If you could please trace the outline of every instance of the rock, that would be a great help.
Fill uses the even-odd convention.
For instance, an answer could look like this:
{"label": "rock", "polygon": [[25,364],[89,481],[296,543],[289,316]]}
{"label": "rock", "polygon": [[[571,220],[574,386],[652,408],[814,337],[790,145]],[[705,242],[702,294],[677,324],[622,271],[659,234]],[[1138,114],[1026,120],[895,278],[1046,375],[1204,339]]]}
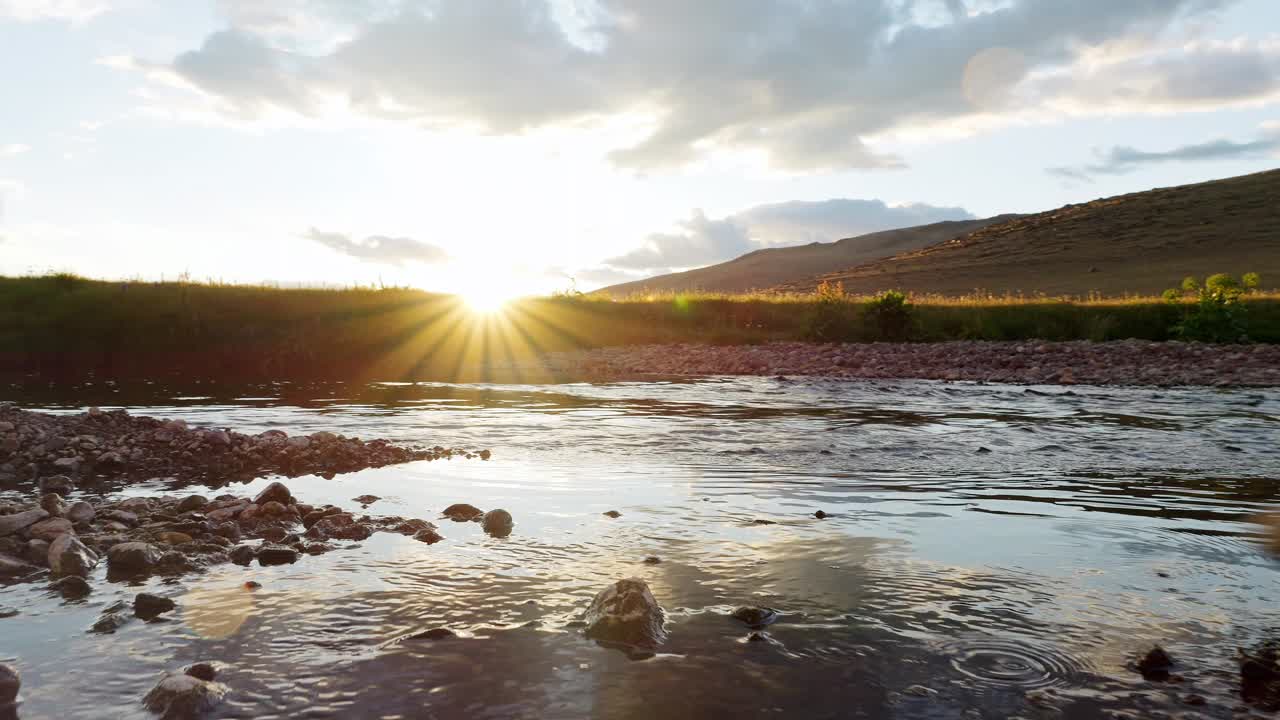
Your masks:
{"label": "rock", "polygon": [[62,496],[56,493],[45,493],[40,500],[40,506],[53,517],[60,517],[64,516],[68,507]]}
{"label": "rock", "polygon": [[77,575],[68,575],[57,580],[50,584],[50,588],[61,594],[65,598],[71,599],[83,597],[88,595],[92,592],[92,588],[84,578]]}
{"label": "rock", "polygon": [[306,533],[309,538],[322,540],[329,539],[362,540],[367,539],[372,533],[366,526],[356,523],[350,514],[340,513],[326,516],[309,528]]}
{"label": "rock", "polygon": [[4,619],[16,616],[20,614],[20,610],[11,606],[0,606],[0,619]]}
{"label": "rock", "polygon": [[381,497],[367,494],[353,498],[354,501],[366,506],[371,504],[380,500]]}
{"label": "rock", "polygon": [[25,558],[28,562],[37,565],[47,565],[49,560],[48,556],[51,543],[38,539],[34,539],[27,542]]}
{"label": "rock", "polygon": [[405,535],[413,535],[422,530],[429,529],[434,530],[438,529],[434,524],[417,518],[404,521],[394,527],[393,532]]}
{"label": "rock", "polygon": [[822,510],[818,510],[812,515],[818,519],[824,519],[830,516]]}
{"label": "rock", "polygon": [[751,523],[752,525],[761,526],[775,525],[778,524],[774,521],[765,519],[753,519]]}
{"label": "rock", "polygon": [[404,638],[407,640],[440,640],[456,638],[457,636],[455,632],[446,628],[434,628],[428,630],[412,634]]}
{"label": "rock", "polygon": [[226,539],[232,542],[238,542],[242,535],[238,524],[234,522],[228,521],[217,525],[212,529],[213,534]]}
{"label": "rock", "polygon": [[199,662],[190,665],[183,669],[183,673],[207,682],[211,682],[215,680],[220,668],[218,663],[208,662]]}
{"label": "rock", "polygon": [[260,565],[265,566],[286,564],[290,564],[296,562],[299,556],[298,551],[292,548],[278,545],[272,545],[268,544],[260,547],[257,552],[257,558]]}
{"label": "rock", "polygon": [[161,715],[164,720],[176,720],[188,718],[195,718],[211,710],[221,702],[228,691],[227,687],[220,683],[207,681],[185,673],[171,673],[165,675],[152,690],[148,692],[143,701],[145,708],[151,712]]}
{"label": "rock", "polygon": [[505,537],[511,534],[513,527],[513,520],[511,514],[507,511],[503,509],[497,509],[486,512],[482,517],[482,526],[485,532],[494,537]]}
{"label": "rock", "polygon": [[95,622],[89,631],[98,634],[111,634],[129,622],[128,618],[116,612],[109,612],[104,614]]}
{"label": "rock", "polygon": [[64,515],[69,520],[74,524],[82,524],[90,522],[94,519],[95,515],[94,509],[90,503],[83,501],[77,501],[69,506]]}
{"label": "rock", "polygon": [[1161,647],[1157,645],[1147,652],[1136,664],[1137,669],[1147,680],[1163,680],[1167,679],[1174,662],[1169,654]]}
{"label": "rock", "polygon": [[47,562],[54,575],[87,576],[98,563],[100,559],[97,553],[88,548],[75,536],[69,533],[57,537],[49,547],[47,554]]}
{"label": "rock", "polygon": [[139,521],[138,517],[135,513],[120,509],[113,509],[102,514],[101,519],[118,522],[129,527],[133,527],[137,525]]}
{"label": "rock", "polygon": [[64,497],[68,496],[75,488],[74,482],[67,475],[55,475],[40,479],[38,484],[41,493],[56,493]]}
{"label": "rock", "polygon": [[27,529],[30,537],[48,542],[51,542],[61,535],[73,532],[73,525],[68,519],[55,517],[43,520],[32,525]]}
{"label": "rock", "polygon": [[231,550],[229,554],[230,561],[236,564],[247,566],[252,563],[256,556],[256,551],[253,547],[246,545],[240,545]]}
{"label": "rock", "polygon": [[752,631],[747,637],[747,642],[767,642],[771,639],[767,633],[760,631]]}
{"label": "rock", "polygon": [[937,695],[937,691],[922,685],[912,685],[903,690],[903,694],[918,697],[931,697]]}
{"label": "rock", "polygon": [[176,608],[176,603],[170,598],[147,593],[139,593],[134,599],[134,609],[137,616],[144,619],[150,619]]}
{"label": "rock", "polygon": [[201,495],[189,495],[179,502],[176,510],[180,513],[184,513],[199,509],[208,504],[208,499]]}
{"label": "rock", "polygon": [[0,707],[15,704],[21,684],[20,673],[11,665],[4,663],[0,663]]}
{"label": "rock", "polygon": [[157,541],[169,545],[179,545],[193,542],[193,537],[185,533],[173,531],[168,531],[157,533],[155,537]]}
{"label": "rock", "polygon": [[114,545],[108,550],[107,557],[108,569],[117,571],[138,572],[150,570],[158,563],[163,554],[156,546],[148,543],[135,541],[122,543]]}
{"label": "rock", "polygon": [[272,482],[265,488],[254,498],[253,502],[260,506],[268,502],[274,501],[286,505],[292,504],[293,500],[290,490],[283,484],[279,482]]}
{"label": "rock", "polygon": [[601,513],[605,516],[615,519],[621,517],[621,513],[615,510],[612,510]]}
{"label": "rock", "polygon": [[263,586],[261,584],[255,581],[246,581],[243,585],[244,589],[252,591],[253,590],[259,589]]}
{"label": "rock", "polygon": [[260,505],[260,510],[261,514],[271,517],[279,517],[288,514],[287,507],[282,503],[275,501],[270,501]]}
{"label": "rock", "polygon": [[413,539],[422,542],[429,544],[434,544],[444,539],[433,526],[428,528],[424,528],[418,531],[413,535]]}
{"label": "rock", "polygon": [[484,450],[479,451],[478,455],[481,459],[486,461],[491,458],[491,451],[487,449],[482,449]]}
{"label": "rock", "polygon": [[451,505],[444,510],[442,514],[446,517],[457,522],[463,522],[472,521],[477,519],[484,515],[484,512],[472,505],[463,503],[460,503]]}
{"label": "rock", "polygon": [[49,514],[44,509],[34,509],[23,512],[0,516],[0,537],[10,535],[48,518]]}
{"label": "rock", "polygon": [[733,618],[752,628],[762,628],[775,622],[778,617],[778,613],[774,609],[751,606],[744,606],[735,609],[730,615]]}
{"label": "rock", "polygon": [[654,565],[659,564],[662,562],[660,557],[656,556],[646,556],[643,561],[645,564]]}
{"label": "rock", "polygon": [[644,581],[637,579],[623,579],[604,589],[595,596],[584,617],[587,636],[603,642],[650,649],[659,645],[665,640],[664,613]]}
{"label": "rock", "polygon": [[35,567],[18,558],[6,555],[0,555],[0,576],[24,575],[36,569]]}
{"label": "rock", "polygon": [[1194,694],[1189,694],[1182,697],[1182,702],[1187,705],[1192,706],[1202,706],[1207,704],[1207,700],[1202,696]]}

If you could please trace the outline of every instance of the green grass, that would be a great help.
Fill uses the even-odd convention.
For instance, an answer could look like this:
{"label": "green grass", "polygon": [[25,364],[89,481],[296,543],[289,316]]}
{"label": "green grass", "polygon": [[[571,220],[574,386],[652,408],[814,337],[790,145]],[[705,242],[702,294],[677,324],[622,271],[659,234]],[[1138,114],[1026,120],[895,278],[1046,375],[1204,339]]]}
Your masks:
{"label": "green grass", "polygon": [[[458,376],[462,370],[491,361],[517,359],[541,351],[642,343],[693,342],[724,344],[811,339],[815,313],[837,319],[834,340],[867,341],[880,339],[876,325],[867,321],[865,297],[822,298],[812,295],[673,295],[613,301],[592,296],[530,298],[515,302],[499,315],[472,314],[456,297],[400,288],[301,289],[185,283],[102,282],[66,275],[0,278],[0,371],[49,375],[149,376],[175,374],[214,379],[236,377],[272,378],[331,377],[391,379]],[[920,341],[1045,339],[1058,340],[1168,339],[1188,306],[1150,297],[1102,299],[987,297],[977,295],[963,298],[913,297],[909,338]],[[1280,343],[1280,293],[1260,293],[1245,297],[1247,332],[1255,342]]]}

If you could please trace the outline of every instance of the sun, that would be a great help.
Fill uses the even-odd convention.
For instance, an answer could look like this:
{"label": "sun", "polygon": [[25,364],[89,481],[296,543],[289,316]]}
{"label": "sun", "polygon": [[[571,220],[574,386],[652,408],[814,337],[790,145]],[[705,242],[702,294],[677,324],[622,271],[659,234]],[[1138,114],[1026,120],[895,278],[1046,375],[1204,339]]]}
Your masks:
{"label": "sun", "polygon": [[469,310],[474,313],[484,315],[500,313],[514,297],[495,291],[489,288],[476,288],[476,289],[460,292],[459,295]]}

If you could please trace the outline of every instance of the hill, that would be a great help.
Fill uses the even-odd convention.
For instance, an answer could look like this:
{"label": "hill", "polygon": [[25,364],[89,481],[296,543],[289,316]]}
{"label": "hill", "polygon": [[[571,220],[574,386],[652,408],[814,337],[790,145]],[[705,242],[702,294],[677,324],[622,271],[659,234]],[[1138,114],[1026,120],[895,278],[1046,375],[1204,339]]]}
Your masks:
{"label": "hill", "polygon": [[816,243],[800,246],[761,249],[720,264],[611,286],[598,291],[617,297],[653,293],[700,291],[718,293],[740,293],[769,288],[780,284],[798,281],[811,276],[929,246],[1013,216],[1002,216],[997,218],[940,222],[926,225],[877,232],[827,243]]}
{"label": "hill", "polygon": [[1260,272],[1265,287],[1280,281],[1280,170],[1112,197],[1032,215],[1019,216],[928,246],[797,281],[779,283],[772,290],[809,293],[823,280],[842,282],[847,293],[866,294],[892,288],[919,293],[957,295],[983,292],[1067,295],[1155,294],[1176,285],[1187,275],[1203,276],[1218,272]]}

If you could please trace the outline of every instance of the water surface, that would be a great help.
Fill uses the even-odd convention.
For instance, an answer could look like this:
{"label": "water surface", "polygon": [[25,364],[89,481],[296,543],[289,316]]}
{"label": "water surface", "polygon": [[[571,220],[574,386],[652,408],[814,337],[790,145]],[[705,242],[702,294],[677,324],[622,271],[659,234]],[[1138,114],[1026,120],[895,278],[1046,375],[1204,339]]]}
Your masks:
{"label": "water surface", "polygon": [[[281,568],[221,566],[201,575],[129,585],[108,583],[100,567],[88,600],[67,603],[40,583],[0,586],[0,603],[22,611],[0,622],[0,656],[24,672],[22,719],[143,718],[139,700],[161,672],[198,660],[221,660],[233,695],[211,718],[726,718],[730,717],[895,718],[1109,717],[1118,709],[1143,717],[1240,717],[1235,649],[1280,636],[1280,563],[1261,551],[1250,517],[1278,503],[1280,392],[1272,390],[1061,388],[901,382],[714,378],[673,382],[540,385],[361,384],[26,387],[7,390],[23,406],[70,412],[92,404],[244,431],[336,432],[412,443],[493,449],[490,462],[455,460],[287,480],[296,497],[358,509],[355,495],[383,496],[369,512],[432,518],[454,501],[510,509],[518,524],[509,539],[489,539],[476,524],[440,523],[446,541],[433,546],[386,534]],[[656,657],[639,661],[595,645],[570,626],[601,587],[629,575],[645,579],[668,613],[669,639]],[[177,596],[180,611],[157,623],[136,621],[108,637],[86,633],[104,607],[149,586]],[[1147,683],[1125,663],[1155,642],[1178,658],[1181,683]],[[782,614],[760,643],[726,613],[744,603],[772,607]],[[219,492],[159,478],[116,493]],[[460,632],[457,640],[396,642],[406,634],[442,625]],[[266,478],[228,489],[242,495],[270,481]],[[1192,693],[1208,699],[1203,707],[1183,704]],[[240,586],[251,578],[264,586],[251,594]]]}

